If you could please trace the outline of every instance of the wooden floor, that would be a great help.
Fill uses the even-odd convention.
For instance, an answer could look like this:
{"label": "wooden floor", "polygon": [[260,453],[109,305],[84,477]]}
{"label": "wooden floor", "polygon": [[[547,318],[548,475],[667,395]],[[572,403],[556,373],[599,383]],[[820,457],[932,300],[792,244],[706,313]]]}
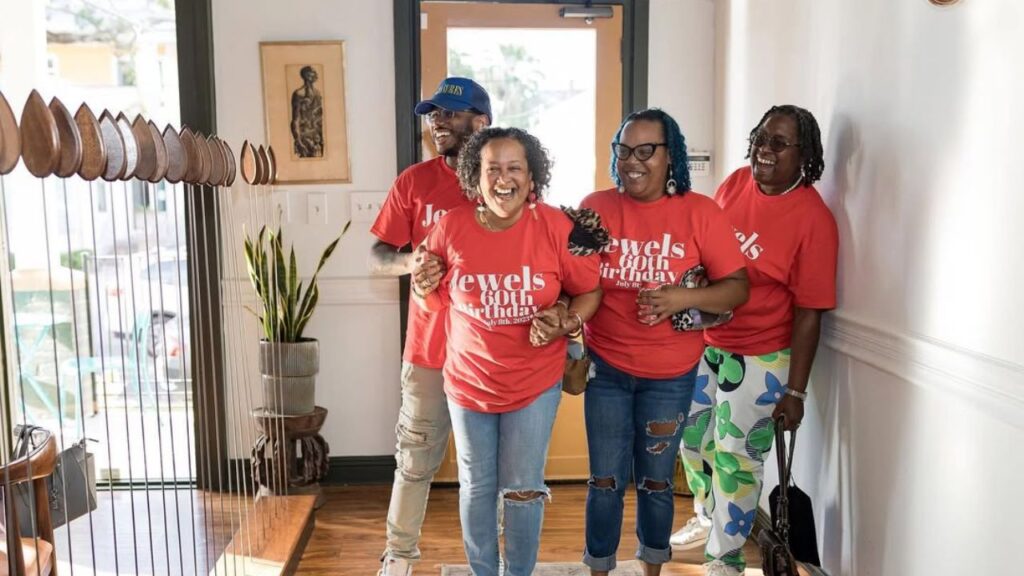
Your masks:
{"label": "wooden floor", "polygon": [[[379,556],[385,544],[385,523],[391,486],[325,487],[326,504],[317,514],[316,526],[297,571],[301,575],[348,575],[372,576],[379,567]],[[415,569],[416,576],[439,575],[442,564],[465,564],[458,513],[458,492],[456,487],[435,487],[432,491],[421,542],[422,561]],[[554,485],[552,489],[552,500],[547,507],[539,558],[540,562],[558,562],[579,561],[582,554],[586,487],[582,485]],[[703,550],[686,553],[675,553],[673,561],[664,567],[662,574],[669,576],[702,576]],[[620,561],[631,559],[635,551],[635,496],[628,495],[622,541],[619,554]],[[676,497],[676,526],[681,525],[692,513],[691,499]],[[752,566],[758,566],[759,554],[749,541],[745,552]],[[760,570],[747,569],[747,576],[761,574]]]}
{"label": "wooden floor", "polygon": [[98,492],[96,511],[55,530],[59,574],[66,575],[120,576],[128,574],[182,576],[207,574],[221,554],[252,505],[233,496],[199,492],[190,489],[162,490],[154,489],[148,491],[137,489],[133,491]]}

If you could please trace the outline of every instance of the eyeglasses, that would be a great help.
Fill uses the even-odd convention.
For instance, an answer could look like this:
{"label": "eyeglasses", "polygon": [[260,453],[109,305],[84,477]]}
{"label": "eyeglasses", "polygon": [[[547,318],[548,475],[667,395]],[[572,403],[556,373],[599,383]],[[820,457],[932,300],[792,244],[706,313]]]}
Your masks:
{"label": "eyeglasses", "polygon": [[632,147],[620,143],[612,144],[612,150],[616,158],[620,160],[626,160],[632,155],[639,161],[645,161],[651,158],[659,146],[667,146],[667,143],[645,143]]}
{"label": "eyeglasses", "polygon": [[757,133],[749,139],[750,145],[753,150],[767,145],[772,152],[777,153],[783,152],[786,148],[800,146],[796,143],[789,143],[782,137],[777,135],[769,137],[764,131]]}
{"label": "eyeglasses", "polygon": [[[454,111],[441,108],[435,108],[425,115],[426,122],[429,124],[433,124],[442,119],[446,121],[450,121],[458,117],[463,112]],[[474,110],[469,110],[465,112],[474,116],[478,113]]]}
{"label": "eyeglasses", "polygon": [[426,122],[429,124],[433,124],[439,120],[439,119],[450,120],[454,119],[457,115],[456,111],[438,108],[435,108],[425,115]]}

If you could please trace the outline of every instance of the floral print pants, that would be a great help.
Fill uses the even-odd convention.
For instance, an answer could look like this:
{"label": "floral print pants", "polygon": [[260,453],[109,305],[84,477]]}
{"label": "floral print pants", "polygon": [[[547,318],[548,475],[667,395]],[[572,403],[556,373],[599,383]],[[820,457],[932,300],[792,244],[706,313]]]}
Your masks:
{"label": "floral print pants", "polygon": [[690,413],[686,422],[680,450],[688,484],[694,496],[695,512],[713,520],[705,553],[707,561],[720,560],[740,570],[746,568],[743,547],[755,522],[763,480],[763,463],[774,442],[774,424],[771,416],[776,403],[784,396],[789,373],[790,349],[761,356],[745,356],[709,346],[705,350],[698,370]]}

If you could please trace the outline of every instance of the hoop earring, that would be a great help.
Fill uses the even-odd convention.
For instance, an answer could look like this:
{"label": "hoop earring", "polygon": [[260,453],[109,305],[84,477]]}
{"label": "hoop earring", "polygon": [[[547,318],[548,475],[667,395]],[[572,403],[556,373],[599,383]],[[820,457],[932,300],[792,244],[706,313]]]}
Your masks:
{"label": "hoop earring", "polygon": [[528,203],[529,201],[528,207],[532,215],[535,220],[537,219],[536,211],[537,203],[537,193],[531,192],[528,196]]}

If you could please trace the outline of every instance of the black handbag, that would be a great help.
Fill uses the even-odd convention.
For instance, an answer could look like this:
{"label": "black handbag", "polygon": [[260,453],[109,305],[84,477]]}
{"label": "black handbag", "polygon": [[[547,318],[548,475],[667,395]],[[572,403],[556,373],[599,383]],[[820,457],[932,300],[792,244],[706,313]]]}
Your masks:
{"label": "black handbag", "polygon": [[[818,550],[812,503],[810,497],[793,483],[787,489],[789,528],[789,548],[794,558],[803,565],[821,566]],[[781,494],[780,488],[776,487],[769,496],[770,504],[774,516]]]}
{"label": "black handbag", "polygon": [[[97,506],[95,477],[92,465],[92,455],[87,451],[86,442],[84,438],[72,444],[59,453],[54,473],[47,479],[48,498],[50,507],[52,526],[56,528],[95,510]],[[16,426],[15,433],[17,440],[15,451],[15,458],[25,456],[34,448],[33,433],[39,426]],[[18,518],[31,518],[32,497],[29,491],[29,483],[13,486],[14,501],[18,509]],[[30,522],[22,522],[22,537],[35,537]]]}
{"label": "black handbag", "polygon": [[[762,530],[758,535],[757,540],[762,559],[762,569],[765,576],[798,576],[795,558],[790,549],[789,490],[773,491],[770,497],[772,525],[770,530]],[[791,468],[795,443],[795,430],[791,435],[788,458],[787,457],[783,426],[784,418],[780,416],[775,423],[775,444],[779,473],[779,486],[790,487]]]}

